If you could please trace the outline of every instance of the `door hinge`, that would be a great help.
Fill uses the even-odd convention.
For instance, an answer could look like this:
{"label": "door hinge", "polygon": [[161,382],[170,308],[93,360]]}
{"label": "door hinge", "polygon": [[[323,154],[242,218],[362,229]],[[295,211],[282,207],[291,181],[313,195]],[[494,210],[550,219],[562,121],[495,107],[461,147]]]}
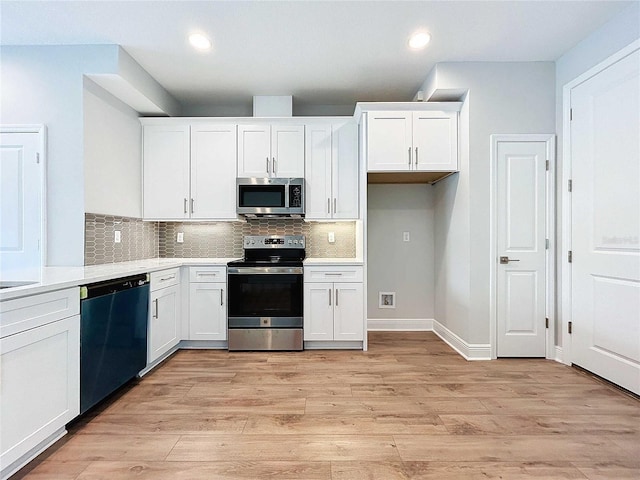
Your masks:
{"label": "door hinge", "polygon": [[568,263],[572,263],[572,251],[568,251]]}
{"label": "door hinge", "polygon": [[40,164],[40,153],[37,152],[36,155],[36,163],[39,164]]}
{"label": "door hinge", "polygon": [[547,316],[545,319],[545,328],[547,328],[548,330],[549,326],[549,319]]}
{"label": "door hinge", "polygon": [[568,192],[572,192],[572,181],[570,178],[568,181]]}
{"label": "door hinge", "polygon": [[550,162],[551,161],[547,160],[545,162],[545,170],[548,171],[549,171],[550,167]]}
{"label": "door hinge", "polygon": [[550,246],[550,242],[549,239],[545,239],[545,249],[548,250]]}
{"label": "door hinge", "polygon": [[568,333],[571,334],[572,334],[572,321],[569,321],[568,324]]}
{"label": "door hinge", "polygon": [[573,119],[573,110],[571,107],[570,112],[570,121],[574,120]]}

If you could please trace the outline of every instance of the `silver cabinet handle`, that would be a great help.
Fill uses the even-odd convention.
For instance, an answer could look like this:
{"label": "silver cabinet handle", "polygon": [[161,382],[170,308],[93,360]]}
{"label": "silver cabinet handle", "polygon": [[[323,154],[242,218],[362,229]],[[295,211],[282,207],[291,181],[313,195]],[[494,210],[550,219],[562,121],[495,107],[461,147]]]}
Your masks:
{"label": "silver cabinet handle", "polygon": [[187,214],[187,198],[184,198],[184,214]]}
{"label": "silver cabinet handle", "polygon": [[224,289],[220,289],[220,304],[222,307],[223,303]]}
{"label": "silver cabinet handle", "polygon": [[172,275],[168,277],[164,277],[159,280],[161,281],[165,281],[174,279],[177,277],[174,275]]}
{"label": "silver cabinet handle", "polygon": [[277,166],[275,157],[273,157],[272,162],[272,171],[273,175],[277,175],[276,170],[276,166]]}
{"label": "silver cabinet handle", "polygon": [[408,165],[411,166],[412,162],[411,147],[409,147],[408,150]]}
{"label": "silver cabinet handle", "polygon": [[153,304],[154,305],[152,317],[157,319],[158,317],[158,299],[154,299]]}
{"label": "silver cabinet handle", "polygon": [[329,214],[331,213],[330,198],[328,198],[327,201],[327,213]]}
{"label": "silver cabinet handle", "polygon": [[507,256],[501,256],[499,260],[500,264],[507,264],[511,262],[518,262],[521,260],[517,259],[511,259]]}
{"label": "silver cabinet handle", "polygon": [[415,164],[417,168],[418,165],[418,147],[415,147]]}
{"label": "silver cabinet handle", "polygon": [[337,272],[325,272],[324,276],[341,276],[344,274]]}
{"label": "silver cabinet handle", "polygon": [[335,294],[335,305],[336,307],[339,306],[339,298],[338,293],[339,295],[339,291],[336,287]]}
{"label": "silver cabinet handle", "polygon": [[191,213],[194,213],[194,200],[195,199],[191,198]]}
{"label": "silver cabinet handle", "polygon": [[333,200],[333,210],[334,216],[337,212],[337,200],[335,197]]}
{"label": "silver cabinet handle", "polygon": [[268,175],[270,172],[270,168],[269,159],[267,156],[266,161],[266,169]]}
{"label": "silver cabinet handle", "polygon": [[333,305],[332,304],[332,289],[329,289],[329,306]]}

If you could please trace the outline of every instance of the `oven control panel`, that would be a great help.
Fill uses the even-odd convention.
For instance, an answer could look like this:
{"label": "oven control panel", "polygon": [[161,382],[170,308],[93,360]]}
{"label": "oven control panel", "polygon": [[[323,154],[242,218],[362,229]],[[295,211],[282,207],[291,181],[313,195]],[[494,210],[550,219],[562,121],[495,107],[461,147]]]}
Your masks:
{"label": "oven control panel", "polygon": [[271,236],[245,236],[243,240],[243,246],[245,249],[268,248],[286,248],[290,249],[292,248],[305,249],[305,235],[293,235],[277,236],[273,235]]}

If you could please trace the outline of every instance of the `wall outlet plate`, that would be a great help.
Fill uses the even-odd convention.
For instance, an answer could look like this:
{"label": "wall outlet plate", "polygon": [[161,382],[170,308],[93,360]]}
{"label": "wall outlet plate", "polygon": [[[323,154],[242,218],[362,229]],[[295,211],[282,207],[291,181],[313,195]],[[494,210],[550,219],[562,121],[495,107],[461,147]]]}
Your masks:
{"label": "wall outlet plate", "polygon": [[331,243],[335,243],[335,232],[328,232],[328,242]]}
{"label": "wall outlet plate", "polygon": [[184,241],[184,233],[182,232],[178,232],[177,235],[176,242],[179,243],[183,243]]}
{"label": "wall outlet plate", "polygon": [[405,242],[409,242],[410,240],[410,232],[406,231],[404,232],[403,233],[403,241]]}
{"label": "wall outlet plate", "polygon": [[114,243],[121,243],[121,231],[116,230],[114,233]]}

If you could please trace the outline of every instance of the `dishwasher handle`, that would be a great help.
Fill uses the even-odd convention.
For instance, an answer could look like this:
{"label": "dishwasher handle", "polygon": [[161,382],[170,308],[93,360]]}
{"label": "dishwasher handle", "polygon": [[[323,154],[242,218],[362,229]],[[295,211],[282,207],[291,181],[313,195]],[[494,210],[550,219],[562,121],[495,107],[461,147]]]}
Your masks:
{"label": "dishwasher handle", "polygon": [[82,301],[101,296],[115,293],[133,288],[137,288],[144,287],[149,288],[150,279],[148,274],[141,274],[137,275],[118,278],[86,285],[81,287],[81,301]]}

